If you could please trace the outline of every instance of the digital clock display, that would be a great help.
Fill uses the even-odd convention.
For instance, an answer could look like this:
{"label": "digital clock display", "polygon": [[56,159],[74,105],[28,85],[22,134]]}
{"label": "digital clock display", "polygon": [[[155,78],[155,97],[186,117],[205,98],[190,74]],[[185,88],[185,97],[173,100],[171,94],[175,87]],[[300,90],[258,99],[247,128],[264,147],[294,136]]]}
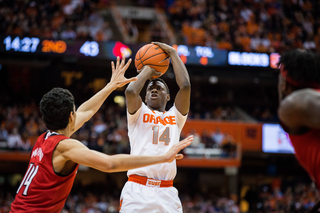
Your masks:
{"label": "digital clock display", "polygon": [[98,42],[94,41],[70,41],[47,39],[42,39],[35,37],[28,37],[10,36],[5,37],[0,37],[3,42],[3,46],[0,47],[0,51],[13,52],[21,52],[38,54],[47,55],[47,54],[54,55],[62,55],[60,54],[68,55],[72,55],[82,57],[104,57],[104,55],[100,54],[100,46]]}
{"label": "digital clock display", "polygon": [[12,39],[11,36],[7,36],[3,41],[4,45],[5,43],[5,48],[7,51],[12,50],[22,52],[35,52],[37,49],[39,42],[40,44],[40,40],[39,38],[31,37],[33,38],[25,37],[21,39],[18,37],[14,37],[16,38]]}

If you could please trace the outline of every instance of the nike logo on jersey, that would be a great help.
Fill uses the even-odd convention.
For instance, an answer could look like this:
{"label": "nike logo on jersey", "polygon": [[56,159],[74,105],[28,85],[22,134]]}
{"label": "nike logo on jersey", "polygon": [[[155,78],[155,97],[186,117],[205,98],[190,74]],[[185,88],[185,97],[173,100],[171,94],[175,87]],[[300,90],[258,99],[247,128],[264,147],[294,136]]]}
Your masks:
{"label": "nike logo on jersey", "polygon": [[160,116],[154,116],[156,115],[146,113],[146,114],[143,115],[143,122],[146,123],[150,123],[166,125],[168,124],[172,125],[176,125],[176,120],[175,116],[167,116],[162,119],[161,118]]}

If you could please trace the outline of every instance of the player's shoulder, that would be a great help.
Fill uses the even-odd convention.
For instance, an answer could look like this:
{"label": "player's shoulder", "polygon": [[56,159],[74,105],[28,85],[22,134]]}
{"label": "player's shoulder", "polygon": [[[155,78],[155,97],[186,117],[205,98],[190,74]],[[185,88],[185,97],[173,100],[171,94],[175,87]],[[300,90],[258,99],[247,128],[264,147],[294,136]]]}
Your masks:
{"label": "player's shoulder", "polygon": [[184,115],[179,111],[175,105],[174,103],[173,106],[167,111],[183,117],[187,117],[188,113],[185,115]]}
{"label": "player's shoulder", "polygon": [[314,95],[320,96],[320,89],[304,88],[305,89],[300,89],[293,92],[288,96],[295,97],[306,97]]}
{"label": "player's shoulder", "polygon": [[285,98],[282,102],[280,106],[283,105],[296,105],[301,107],[303,105],[307,105],[311,102],[318,101],[317,98],[320,98],[320,90],[308,88],[304,88],[306,89],[300,89],[293,92],[286,97]]}
{"label": "player's shoulder", "polygon": [[69,138],[68,138],[61,140],[57,145],[56,149],[58,150],[56,151],[62,152],[67,151],[73,148],[80,147],[78,146],[83,146],[83,144],[79,141],[75,139]]}
{"label": "player's shoulder", "polygon": [[143,101],[141,105],[136,112],[133,114],[139,114],[144,113],[152,110],[150,109]]}

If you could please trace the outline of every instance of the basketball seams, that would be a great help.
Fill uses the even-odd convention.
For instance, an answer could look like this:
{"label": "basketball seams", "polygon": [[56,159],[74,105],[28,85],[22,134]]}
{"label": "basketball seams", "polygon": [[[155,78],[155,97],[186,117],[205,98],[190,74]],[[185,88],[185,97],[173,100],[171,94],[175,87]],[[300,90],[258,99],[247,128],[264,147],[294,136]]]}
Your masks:
{"label": "basketball seams", "polygon": [[168,65],[160,65],[148,64],[144,64],[144,66],[149,65],[147,66],[154,67],[152,66],[161,67],[168,67]]}
{"label": "basketball seams", "polygon": [[[142,62],[140,54],[141,50],[140,48],[139,51],[139,59],[143,66],[143,62]],[[137,65],[137,67],[138,67],[138,66]]]}
{"label": "basketball seams", "polygon": [[141,49],[139,49],[139,58],[141,62],[142,63],[139,63],[137,67],[141,64],[142,64],[142,68],[144,66],[143,61],[140,59],[144,57],[144,56],[151,47],[155,45],[151,44],[147,49],[142,56],[140,55]]}
{"label": "basketball seams", "polygon": [[[150,58],[147,58],[142,61],[141,58],[139,60],[142,62],[138,64],[137,67],[142,63],[143,67],[144,66],[147,64],[143,64],[143,62],[151,58],[162,54],[166,54],[167,56],[167,53],[164,52],[158,53],[149,57]],[[169,59],[164,59],[167,60]]]}
{"label": "basketball seams", "polygon": [[151,47],[154,46],[153,44],[149,46],[142,56],[140,56],[140,51],[139,54],[140,60],[142,60],[140,59],[144,57],[144,56]]}

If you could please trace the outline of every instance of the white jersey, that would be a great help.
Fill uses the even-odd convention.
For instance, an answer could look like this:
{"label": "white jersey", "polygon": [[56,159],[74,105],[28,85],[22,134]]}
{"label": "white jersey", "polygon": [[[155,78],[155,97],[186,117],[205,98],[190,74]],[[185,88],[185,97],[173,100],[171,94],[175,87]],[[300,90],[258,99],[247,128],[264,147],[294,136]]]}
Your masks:
{"label": "white jersey", "polygon": [[[130,141],[131,151],[131,155],[158,155],[165,154],[174,144],[179,143],[181,131],[187,119],[187,115],[183,116],[176,108],[175,106],[171,107],[169,111],[162,112],[150,110],[143,102],[141,106],[132,116],[129,112],[127,112],[128,124],[128,133]],[[158,164],[140,168],[134,169],[128,171],[128,176],[133,174],[159,180],[173,180],[176,175],[176,160],[172,161],[174,162]]]}

